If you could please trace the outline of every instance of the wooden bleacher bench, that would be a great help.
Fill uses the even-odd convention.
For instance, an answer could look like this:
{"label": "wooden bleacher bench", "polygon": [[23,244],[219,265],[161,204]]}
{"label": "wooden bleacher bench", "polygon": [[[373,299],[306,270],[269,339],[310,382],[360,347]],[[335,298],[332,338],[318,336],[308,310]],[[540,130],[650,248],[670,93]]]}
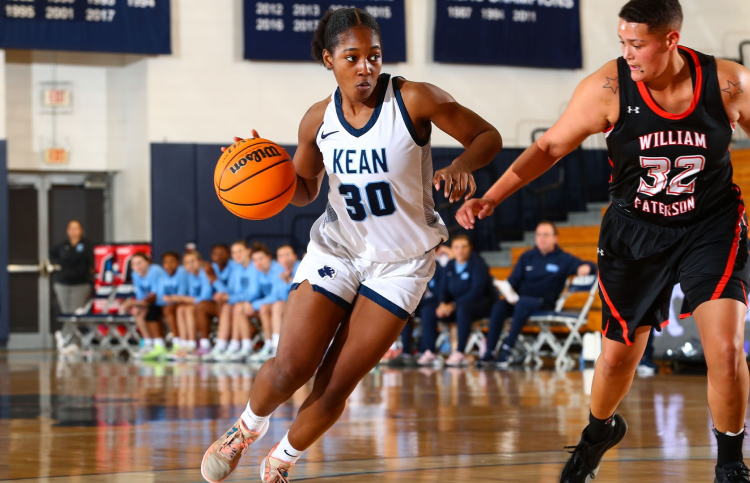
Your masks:
{"label": "wooden bleacher bench", "polygon": [[[597,243],[595,242],[591,244],[577,245],[561,245],[561,247],[564,251],[577,257],[584,261],[597,262]],[[511,254],[512,264],[515,266],[522,254],[532,248],[530,245],[525,247],[511,247]]]}

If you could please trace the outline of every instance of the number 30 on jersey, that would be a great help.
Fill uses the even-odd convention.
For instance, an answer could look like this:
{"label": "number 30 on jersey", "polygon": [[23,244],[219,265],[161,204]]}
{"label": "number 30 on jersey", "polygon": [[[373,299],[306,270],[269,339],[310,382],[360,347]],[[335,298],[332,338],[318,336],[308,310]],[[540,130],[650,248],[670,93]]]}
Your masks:
{"label": "number 30 on jersey", "polygon": [[[374,216],[379,217],[391,215],[396,211],[396,208],[391,186],[388,182],[382,181],[367,184],[364,189],[369,212]],[[362,191],[357,185],[351,184],[341,184],[339,187],[339,192],[345,199],[349,216],[353,221],[360,222],[364,221],[368,215],[368,210],[364,202],[362,195]]]}

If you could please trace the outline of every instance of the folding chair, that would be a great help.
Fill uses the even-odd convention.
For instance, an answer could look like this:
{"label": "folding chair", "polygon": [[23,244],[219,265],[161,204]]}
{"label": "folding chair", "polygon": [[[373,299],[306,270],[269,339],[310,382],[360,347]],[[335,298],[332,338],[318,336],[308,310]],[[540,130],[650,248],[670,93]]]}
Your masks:
{"label": "folding chair", "polygon": [[[595,274],[582,277],[575,277],[567,281],[565,288],[556,303],[554,311],[539,311],[532,314],[528,321],[538,325],[540,332],[533,344],[532,344],[526,357],[525,363],[529,363],[533,360],[540,364],[540,357],[543,353],[542,349],[545,345],[550,348],[549,355],[556,357],[555,364],[557,369],[570,369],[576,366],[576,361],[567,354],[572,343],[582,344],[581,328],[587,324],[588,314],[598,290],[598,282]],[[583,306],[577,311],[573,310],[563,311],[571,294],[588,292],[588,296]],[[566,327],[569,331],[564,343],[560,342],[552,331],[554,325]]]}

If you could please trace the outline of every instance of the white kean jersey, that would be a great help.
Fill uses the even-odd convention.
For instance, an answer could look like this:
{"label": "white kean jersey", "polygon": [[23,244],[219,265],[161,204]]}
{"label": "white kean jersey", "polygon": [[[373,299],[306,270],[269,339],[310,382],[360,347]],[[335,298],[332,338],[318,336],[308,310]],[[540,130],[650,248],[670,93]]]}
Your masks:
{"label": "white kean jersey", "polygon": [[313,240],[326,245],[326,237],[343,246],[355,257],[375,262],[390,263],[422,256],[449,238],[445,225],[436,211],[432,194],[433,165],[429,139],[419,139],[404,105],[396,78],[382,73],[377,82],[381,84],[377,105],[368,123],[360,129],[353,128],[344,118],[339,89],[335,91],[325,113],[323,122],[316,137],[317,144],[323,155],[330,188],[327,212],[316,222],[311,234]]}

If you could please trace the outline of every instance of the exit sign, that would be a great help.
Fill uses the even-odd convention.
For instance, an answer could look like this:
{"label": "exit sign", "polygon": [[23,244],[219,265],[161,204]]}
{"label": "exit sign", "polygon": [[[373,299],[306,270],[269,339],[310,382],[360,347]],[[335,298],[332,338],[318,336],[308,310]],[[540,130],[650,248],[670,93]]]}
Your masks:
{"label": "exit sign", "polygon": [[59,165],[62,164],[67,164],[69,160],[69,150],[65,148],[49,148],[44,150],[44,162],[47,164]]}
{"label": "exit sign", "polygon": [[47,88],[43,90],[43,107],[62,107],[64,108],[72,106],[72,91],[68,89],[61,89]]}

